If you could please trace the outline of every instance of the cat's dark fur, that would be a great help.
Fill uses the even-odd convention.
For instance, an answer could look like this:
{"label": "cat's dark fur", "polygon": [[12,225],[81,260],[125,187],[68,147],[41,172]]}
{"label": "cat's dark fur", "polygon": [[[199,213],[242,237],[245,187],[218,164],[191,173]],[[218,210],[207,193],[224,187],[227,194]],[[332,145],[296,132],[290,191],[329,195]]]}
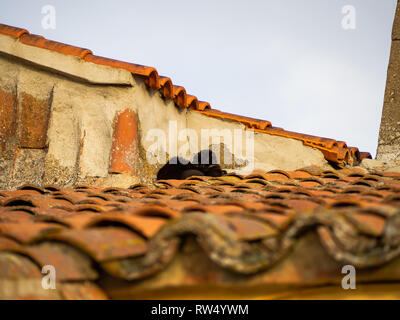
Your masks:
{"label": "cat's dark fur", "polygon": [[226,174],[226,171],[222,170],[220,166],[217,162],[216,156],[214,152],[210,150],[202,150],[193,157],[192,161],[189,161],[183,158],[179,157],[174,157],[166,164],[160,169],[157,175],[157,180],[172,179],[185,179],[191,176],[207,176],[218,177]]}

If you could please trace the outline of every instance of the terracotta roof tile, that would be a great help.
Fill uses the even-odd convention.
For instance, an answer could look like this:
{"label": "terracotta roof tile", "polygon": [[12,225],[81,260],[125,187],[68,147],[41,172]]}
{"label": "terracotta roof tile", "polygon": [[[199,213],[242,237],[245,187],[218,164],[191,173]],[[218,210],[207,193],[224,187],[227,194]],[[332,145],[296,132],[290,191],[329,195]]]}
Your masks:
{"label": "terracotta roof tile", "polygon": [[0,239],[0,250],[4,250],[9,249],[18,245],[18,242],[5,236],[1,236]]}
{"label": "terracotta roof tile", "polygon": [[9,252],[3,251],[5,252],[0,252],[0,279],[3,278],[13,279],[18,278],[38,278],[43,276],[40,271],[40,269],[38,265],[27,257]]}
{"label": "terracotta roof tile", "polygon": [[103,228],[98,227],[94,228],[89,228],[82,230],[71,230],[65,229],[58,233],[50,234],[42,236],[40,240],[55,240],[67,243],[80,249],[96,260],[100,262],[105,260],[123,258],[144,254],[147,249],[146,243],[144,239],[136,234],[123,228],[113,227]]}
{"label": "terracotta roof tile", "polygon": [[269,237],[277,235],[278,233],[277,229],[273,228],[269,225],[256,220],[250,216],[249,217],[241,216],[233,216],[221,215],[217,217],[217,220],[220,224],[225,226],[233,231],[235,236],[236,240],[245,240],[252,241]]}
{"label": "terracotta roof tile", "polygon": [[47,132],[50,110],[50,106],[49,99],[43,100],[39,100],[26,93],[23,92],[19,108],[21,120],[20,146],[23,148],[35,148],[42,149],[46,147]]}
{"label": "terracotta roof tile", "polygon": [[111,158],[109,171],[112,173],[127,173],[135,175],[136,171],[136,164],[134,160],[138,151],[137,130],[137,121],[135,113],[128,109],[125,110],[125,111],[119,114],[115,122],[115,126],[111,150]]}
{"label": "terracotta roof tile", "polygon": [[[57,264],[63,278],[69,281],[94,279],[97,275],[91,265],[92,261],[112,276],[128,279],[136,279],[151,275],[163,269],[180,249],[177,245],[184,234],[195,234],[199,242],[211,259],[225,268],[241,273],[259,272],[278,259],[294,245],[304,228],[315,228],[329,254],[334,258],[356,265],[361,268],[381,265],[396,257],[392,250],[396,250],[400,244],[397,240],[400,194],[398,175],[378,175],[362,171],[345,169],[327,173],[317,167],[291,172],[282,171],[258,172],[243,176],[228,175],[218,178],[206,177],[192,178],[185,180],[166,180],[147,185],[136,185],[129,189],[82,186],[71,188],[41,188],[28,185],[14,191],[1,191],[0,221],[0,271],[2,261],[10,261],[10,254],[19,258],[8,268],[17,268],[16,274],[25,274],[24,268],[32,268],[24,257],[28,257],[39,266],[46,264]],[[231,256],[227,246],[233,246],[239,255]],[[240,254],[243,245],[247,245],[246,258]],[[372,258],[363,255],[369,252],[375,252]],[[260,249],[258,240],[264,244],[266,249]],[[4,274],[9,274],[11,269],[2,269]]]}
{"label": "terracotta roof tile", "polygon": [[7,223],[0,222],[0,233],[4,236],[8,237],[17,241],[21,243],[28,243],[32,241],[36,238],[44,234],[54,232],[62,228],[58,225],[47,223],[38,222],[32,223],[19,223],[5,222]]}
{"label": "terracotta roof tile", "polygon": [[348,216],[354,224],[358,227],[361,232],[378,237],[383,234],[384,228],[386,222],[385,218],[381,216],[376,214],[371,214],[365,213],[359,212],[361,213],[356,213],[349,215]]}
{"label": "terracotta roof tile", "polygon": [[168,221],[164,218],[152,217],[150,216],[144,217],[134,214],[125,214],[111,213],[109,214],[104,214],[93,218],[89,220],[85,227],[93,227],[116,226],[122,226],[128,228],[137,233],[144,238],[148,239],[155,235],[158,230]]}
{"label": "terracotta roof tile", "polygon": [[55,267],[58,281],[95,280],[98,276],[97,272],[92,268],[90,259],[86,256],[70,246],[58,243],[45,242],[37,245],[15,247],[10,250],[9,251],[23,255],[28,257],[37,263],[41,267],[47,265],[51,265]]}
{"label": "terracotta roof tile", "polygon": [[34,214],[34,213],[23,211],[11,211],[4,208],[5,207],[0,207],[0,222],[4,223],[7,222],[22,222],[23,220],[27,221],[31,220],[31,219]]}
{"label": "terracotta roof tile", "polygon": [[[360,152],[356,147],[348,147],[345,142],[288,131],[275,127],[268,121],[232,114],[213,109],[208,102],[199,101],[196,96],[187,93],[184,87],[173,84],[170,78],[159,75],[155,68],[106,58],[94,55],[90,50],[48,40],[41,36],[30,34],[27,30],[0,24],[0,34],[16,38],[23,44],[57,52],[63,54],[77,57],[87,62],[127,70],[137,77],[142,77],[149,88],[159,91],[163,99],[172,99],[179,108],[189,108],[208,116],[242,123],[246,128],[265,133],[300,140],[305,145],[319,149],[324,155],[327,160],[340,165],[356,163],[366,158],[372,158],[368,152]],[[28,147],[44,147],[45,142],[39,133],[47,130],[48,114],[46,102],[37,102],[41,107],[34,110],[42,110],[41,114],[37,114],[32,118],[32,112],[23,107],[23,118],[27,124],[22,126],[22,130],[27,132],[23,137],[28,140],[22,143]],[[15,132],[14,105],[15,95],[0,92],[0,100],[7,111],[4,117],[0,117],[3,130],[2,135],[6,138]],[[111,160],[112,168],[118,171],[134,170],[127,163],[118,165]],[[39,126],[32,126],[30,119],[38,119]],[[6,141],[0,141],[0,151],[3,146]],[[123,142],[114,141],[114,144]]]}
{"label": "terracotta roof tile", "polygon": [[72,46],[61,43],[54,41],[48,40],[43,37],[38,35],[30,34],[28,32],[24,32],[16,37],[23,43],[29,45],[49,50],[55,51],[59,53],[75,56],[84,59],[88,54],[92,54],[90,50]]}

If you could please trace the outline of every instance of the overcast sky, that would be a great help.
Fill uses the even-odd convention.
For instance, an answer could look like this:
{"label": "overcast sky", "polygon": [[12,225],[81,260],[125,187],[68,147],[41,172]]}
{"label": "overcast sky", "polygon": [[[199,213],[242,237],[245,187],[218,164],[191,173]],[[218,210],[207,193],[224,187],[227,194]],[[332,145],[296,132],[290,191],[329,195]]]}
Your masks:
{"label": "overcast sky", "polygon": [[[397,0],[265,0],[261,1],[189,0],[152,1],[148,0],[95,0],[44,1],[38,0],[1,0],[0,22],[28,29],[31,33],[40,34],[50,39],[91,49],[95,54],[125,61],[156,67],[160,75],[170,76],[174,83],[185,87],[188,93],[195,95],[201,100],[210,102],[214,109],[269,120],[273,125],[289,130],[342,140],[375,156],[377,144],[390,48],[391,29]],[[55,6],[56,29],[46,29],[42,28],[42,8],[45,4]],[[344,29],[342,22],[347,22],[346,26],[354,26],[348,11],[341,13],[344,5],[351,5],[355,10],[355,29]]]}

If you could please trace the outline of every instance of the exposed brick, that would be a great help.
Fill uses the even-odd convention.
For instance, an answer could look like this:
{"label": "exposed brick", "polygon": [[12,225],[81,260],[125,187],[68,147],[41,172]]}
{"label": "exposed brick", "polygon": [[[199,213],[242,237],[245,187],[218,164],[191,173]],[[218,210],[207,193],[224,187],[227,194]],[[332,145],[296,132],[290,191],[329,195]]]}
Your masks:
{"label": "exposed brick", "polygon": [[16,122],[17,112],[16,97],[15,93],[11,92],[6,92],[0,88],[0,152],[4,150],[6,145],[7,140],[11,137],[16,134]]}
{"label": "exposed brick", "polygon": [[115,121],[110,160],[110,164],[109,173],[128,173],[134,175],[136,171],[135,169],[136,165],[138,145],[137,136],[137,125],[136,116],[134,112],[128,109],[118,115]]}
{"label": "exposed brick", "polygon": [[47,133],[50,107],[48,99],[42,100],[38,100],[31,95],[23,92],[20,102],[21,118],[20,147],[24,148],[32,148],[41,149],[46,147]]}

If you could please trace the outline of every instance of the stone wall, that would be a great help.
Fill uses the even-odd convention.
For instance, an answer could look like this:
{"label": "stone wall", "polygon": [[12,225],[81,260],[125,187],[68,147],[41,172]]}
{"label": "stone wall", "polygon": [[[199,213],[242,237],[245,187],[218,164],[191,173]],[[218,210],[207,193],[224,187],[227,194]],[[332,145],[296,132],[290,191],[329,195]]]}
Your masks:
{"label": "stone wall", "polygon": [[[190,109],[178,109],[172,100],[164,100],[159,92],[148,88],[143,80],[127,71],[82,61],[78,58],[26,45],[11,37],[0,35],[0,189],[16,188],[24,184],[68,186],[85,183],[98,185],[126,187],[138,182],[151,182],[163,163],[152,163],[151,159],[154,142],[150,132],[165,132],[165,148],[166,159],[177,155],[177,150],[187,147],[190,155],[202,149],[201,141],[190,140],[191,133],[201,137],[202,129],[210,129],[247,132],[242,124],[208,117]],[[328,165],[323,155],[319,150],[303,145],[301,141],[262,133],[254,133],[254,169],[270,170],[275,169],[292,170],[311,165]],[[243,165],[242,156],[229,149],[236,159],[228,169],[240,169]],[[171,124],[178,135],[178,139],[171,134]],[[242,151],[246,152],[247,145],[242,144]],[[222,140],[222,146],[226,148],[227,144]]]}

